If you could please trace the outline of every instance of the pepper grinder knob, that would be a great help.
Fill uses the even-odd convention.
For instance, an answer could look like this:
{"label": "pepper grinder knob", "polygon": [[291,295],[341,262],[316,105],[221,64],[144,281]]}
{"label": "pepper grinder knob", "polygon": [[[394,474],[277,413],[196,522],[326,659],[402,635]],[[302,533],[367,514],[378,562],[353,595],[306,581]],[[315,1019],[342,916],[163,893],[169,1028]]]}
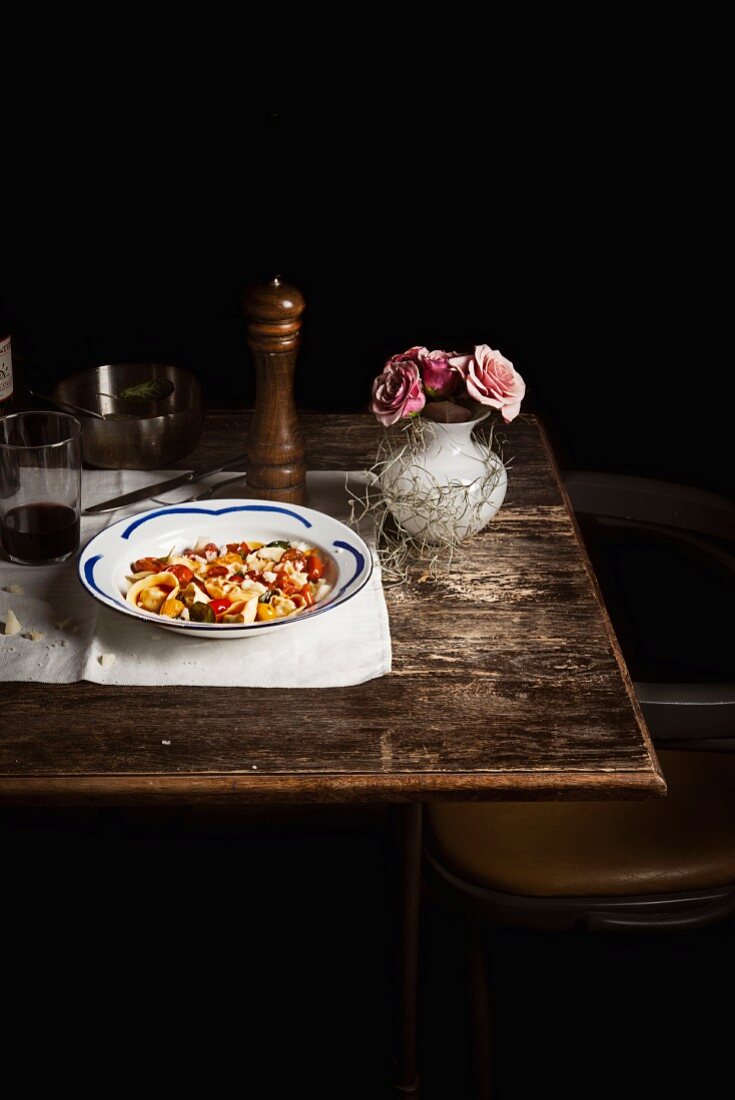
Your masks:
{"label": "pepper grinder knob", "polygon": [[301,319],[305,306],[304,297],[298,289],[276,276],[269,283],[252,286],[244,294],[243,307],[247,320],[247,339],[254,359],[256,374],[256,392],[255,409],[246,445],[248,494],[254,498],[301,504],[306,504],[305,450],[294,398],[294,370],[300,342]]}

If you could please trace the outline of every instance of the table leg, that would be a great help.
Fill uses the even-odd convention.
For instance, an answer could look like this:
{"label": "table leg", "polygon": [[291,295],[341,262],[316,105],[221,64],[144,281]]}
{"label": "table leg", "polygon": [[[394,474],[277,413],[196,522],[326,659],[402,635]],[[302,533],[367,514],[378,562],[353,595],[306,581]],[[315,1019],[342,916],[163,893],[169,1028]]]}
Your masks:
{"label": "table leg", "polygon": [[400,996],[400,1046],[398,1058],[398,1072],[395,1090],[397,1096],[419,1097],[419,1085],[417,1053],[418,979],[419,932],[422,840],[422,803],[411,803],[398,806],[397,840],[400,902],[401,906],[401,935],[399,960]]}

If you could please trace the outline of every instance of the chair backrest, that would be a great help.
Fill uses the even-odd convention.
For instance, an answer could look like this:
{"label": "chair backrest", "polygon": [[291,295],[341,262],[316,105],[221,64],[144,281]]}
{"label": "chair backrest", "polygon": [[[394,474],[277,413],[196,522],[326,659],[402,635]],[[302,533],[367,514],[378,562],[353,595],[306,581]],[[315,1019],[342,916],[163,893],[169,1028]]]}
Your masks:
{"label": "chair backrest", "polygon": [[[652,479],[577,470],[565,475],[564,482],[575,512],[580,515],[591,515],[606,525],[643,530],[665,536],[674,543],[687,544],[708,557],[719,568],[735,574],[735,556],[726,543],[735,543],[735,505],[721,494]],[[635,682],[634,687],[654,741],[667,748],[690,748],[735,751],[735,683],[669,683]]]}
{"label": "chair backrest", "polygon": [[721,494],[660,480],[590,471],[570,471],[564,475],[564,483],[576,513],[611,517],[648,524],[660,524],[735,542],[735,505]]}

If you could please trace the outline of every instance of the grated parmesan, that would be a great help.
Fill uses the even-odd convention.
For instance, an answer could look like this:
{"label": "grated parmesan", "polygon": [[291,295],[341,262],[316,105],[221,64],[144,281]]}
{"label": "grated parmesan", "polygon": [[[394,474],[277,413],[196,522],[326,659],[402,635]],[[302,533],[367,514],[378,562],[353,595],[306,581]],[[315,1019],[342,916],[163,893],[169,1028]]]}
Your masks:
{"label": "grated parmesan", "polygon": [[111,667],[116,661],[116,654],[102,654],[98,656],[98,661],[100,665],[104,668]]}
{"label": "grated parmesan", "polygon": [[8,609],[7,615],[4,628],[4,634],[7,636],[12,636],[20,633],[22,629],[22,625],[15,614],[12,609]]}
{"label": "grated parmesan", "polygon": [[17,584],[10,584],[5,586],[3,590],[11,594],[18,595],[22,595],[26,592],[23,587]]}

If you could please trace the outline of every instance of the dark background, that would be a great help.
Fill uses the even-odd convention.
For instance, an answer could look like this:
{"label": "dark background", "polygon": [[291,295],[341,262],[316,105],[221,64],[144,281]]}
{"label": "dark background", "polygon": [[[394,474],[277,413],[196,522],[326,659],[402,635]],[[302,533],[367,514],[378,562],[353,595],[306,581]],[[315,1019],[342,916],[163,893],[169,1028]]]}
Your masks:
{"label": "dark background", "polygon": [[14,329],[14,345],[54,378],[106,361],[164,359],[189,367],[203,380],[210,405],[248,405],[255,394],[240,308],[243,286],[278,271],[304,289],[308,304],[297,382],[301,407],[349,410],[366,407],[371,381],[386,357],[415,343],[465,350],[482,341],[502,349],[528,382],[526,407],[546,419],[562,463],[657,474],[727,491],[729,483],[723,293],[719,282],[721,157],[715,122],[700,87],[698,101],[673,79],[665,97],[634,64],[624,86],[608,82],[590,63],[565,81],[558,72],[541,97],[524,101],[515,85],[432,102],[420,95],[388,104],[297,106],[299,99],[242,112],[227,133],[167,104],[145,110],[124,104],[98,129],[49,128],[46,154],[64,153],[51,187],[17,197],[24,216],[11,218],[2,296]]}
{"label": "dark background", "polygon": [[[562,463],[658,475],[726,491],[731,488],[729,358],[722,284],[724,181],[717,61],[710,43],[699,57],[689,25],[676,48],[668,28],[625,28],[627,48],[602,59],[602,29],[577,25],[583,56],[548,42],[550,58],[498,74],[505,43],[484,42],[462,58],[383,50],[356,98],[328,68],[333,90],[318,106],[284,93],[261,109],[251,108],[246,88],[216,86],[213,103],[193,67],[152,96],[150,72],[160,59],[138,60],[133,82],[115,83],[110,66],[72,102],[47,94],[21,146],[10,144],[3,211],[4,259],[0,293],[13,325],[14,344],[52,379],[105,361],[166,358],[191,368],[204,381],[209,404],[248,405],[255,395],[239,304],[244,285],[278,271],[303,288],[308,306],[297,380],[300,405],[323,410],[363,408],[384,357],[416,343],[461,349],[486,341],[509,356],[529,384],[525,407],[544,417]],[[252,833],[236,821],[92,810],[75,815],[13,814],[1,823],[9,867],[7,924],[19,971],[8,984],[18,1026],[55,1075],[99,1051],[120,1075],[155,1057],[168,1078],[237,1074],[239,1084],[263,1071],[275,1095],[289,1076],[319,1084],[322,1094],[380,1096],[378,1082],[388,1079],[394,998],[391,832],[368,820]],[[529,1095],[562,1080],[569,1095],[664,1088],[675,1095],[689,1075],[706,1091],[708,1074],[726,1072],[715,994],[732,956],[732,924],[702,935],[629,942],[494,932],[490,942],[500,1095]],[[459,929],[430,906],[424,921],[422,1051],[427,1097],[469,1096],[469,1025]],[[678,617],[682,590],[704,608],[720,608],[687,582],[674,589],[665,573],[660,603]],[[685,618],[707,680],[715,667],[708,624]],[[254,54],[238,41],[238,74]],[[670,664],[682,660],[678,634],[672,633]],[[388,106],[376,101],[377,85],[393,94]],[[75,994],[85,1006],[80,1016],[68,1010]],[[481,86],[467,87],[468,69],[480,74]]]}

